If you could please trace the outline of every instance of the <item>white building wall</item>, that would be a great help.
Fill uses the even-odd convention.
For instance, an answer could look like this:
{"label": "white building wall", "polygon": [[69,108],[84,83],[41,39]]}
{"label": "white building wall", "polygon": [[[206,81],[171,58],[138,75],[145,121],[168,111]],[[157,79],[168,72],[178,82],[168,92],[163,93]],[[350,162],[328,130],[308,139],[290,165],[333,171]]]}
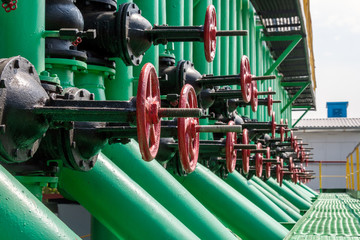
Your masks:
{"label": "white building wall", "polygon": [[[339,130],[300,130],[295,133],[298,138],[302,138],[304,142],[309,143],[309,146],[304,146],[315,148],[310,152],[314,153],[313,160],[316,161],[346,161],[346,157],[360,141],[360,131],[346,131],[345,129]],[[322,163],[322,189],[346,189],[346,184],[345,176],[346,174],[346,167],[345,163]],[[315,190],[319,190],[319,163],[309,163],[307,169],[314,170],[316,178],[309,182],[308,186]],[[354,168],[356,171],[356,160],[354,154]],[[356,175],[355,177],[355,187],[356,185]]]}

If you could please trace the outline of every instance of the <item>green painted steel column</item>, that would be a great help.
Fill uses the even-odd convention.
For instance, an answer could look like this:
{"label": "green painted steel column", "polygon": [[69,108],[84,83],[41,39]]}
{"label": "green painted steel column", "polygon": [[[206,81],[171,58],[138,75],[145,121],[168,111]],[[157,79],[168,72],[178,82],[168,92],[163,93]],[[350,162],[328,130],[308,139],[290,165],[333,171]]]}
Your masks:
{"label": "green painted steel column", "polygon": [[[249,32],[249,36],[243,37],[242,36],[243,44],[243,54],[241,55],[245,55],[249,57],[250,51],[250,35],[249,22],[250,18],[249,14],[250,8],[250,4],[249,0],[242,0],[242,10],[241,14],[242,20],[242,26],[243,30],[248,30]],[[250,115],[251,110],[250,107],[246,106],[248,107],[244,107],[244,115],[249,117]]]}
{"label": "green painted steel column", "polygon": [[[243,36],[245,37],[237,37],[237,52],[238,56],[236,64],[237,66],[237,73],[240,73],[240,64],[241,58],[243,54],[243,39],[241,39],[248,36]],[[242,18],[242,0],[237,0],[236,7],[237,7],[236,11],[236,15],[237,25],[238,30],[242,30],[243,29]],[[238,107],[237,110],[240,115],[240,116],[244,115],[244,108],[242,107]],[[239,86],[236,88],[239,90],[242,88]]]}
{"label": "green painted steel column", "polygon": [[299,185],[303,188],[316,196],[320,195],[308,186],[304,184]]}
{"label": "green painted steel column", "polygon": [[35,67],[38,73],[39,73],[45,70],[45,39],[41,37],[45,29],[45,4],[43,0],[35,0],[31,1],[18,1],[17,5],[17,9],[8,13],[3,9],[1,7],[0,16],[0,37],[1,41],[0,48],[0,58],[6,58],[20,55],[30,61]]}
{"label": "green painted steel column", "polygon": [[57,240],[61,239],[65,240],[72,239],[81,239],[33,195],[2,166],[0,164],[0,217],[0,239],[16,239],[37,240],[42,239]]}
{"label": "green painted steel column", "polygon": [[185,177],[177,177],[178,181],[194,195],[201,203],[218,217],[229,229],[242,238],[247,239],[283,239],[288,232],[289,231],[246,198],[222,180],[208,169],[200,164],[198,164],[194,172]]}
{"label": "green painted steel column", "polygon": [[257,189],[252,185],[248,183],[247,179],[237,172],[235,170],[233,173],[229,173],[225,181],[227,183],[231,186],[241,194],[277,221],[282,222],[295,223],[295,221],[275,204],[265,196],[262,192]]}
{"label": "green painted steel column", "polygon": [[91,240],[119,240],[124,238],[117,237],[116,235],[115,235],[106,227],[99,221],[94,217],[92,215],[91,222]]}
{"label": "green painted steel column", "polygon": [[[134,78],[133,85],[133,95],[135,96],[137,91],[137,87],[138,79],[143,65],[149,62],[153,64],[156,70],[160,69],[159,68],[159,47],[158,45],[156,46],[151,46],[146,52],[143,58],[142,62],[139,66],[133,67],[133,73],[135,80]],[[142,12],[143,17],[145,17],[152,25],[160,23],[159,22],[159,4],[158,0],[134,0],[133,2],[138,5],[138,6]]]}
{"label": "green painted steel column", "polygon": [[[167,5],[167,1],[165,0],[158,0],[159,12],[159,20],[158,24],[160,25],[167,24],[167,13],[166,9]],[[174,43],[169,43],[169,45],[165,46],[167,45],[160,44],[158,45],[159,49],[158,50],[160,55],[164,53],[167,47],[167,46],[172,45],[173,47]]]}
{"label": "green painted steel column", "polygon": [[148,162],[142,160],[138,145],[133,139],[131,142],[125,145],[116,144],[107,146],[103,151],[112,161],[135,181],[178,219],[201,239],[233,239],[234,237],[222,223],[215,217],[192,195],[180,184],[172,176],[168,171],[155,160]]}
{"label": "green painted steel column", "polygon": [[[230,56],[229,42],[230,42],[229,37],[221,37],[221,45],[219,45],[221,53],[221,75],[229,75],[229,71],[230,65],[229,65],[231,57]],[[229,30],[230,18],[229,14],[230,12],[230,6],[229,1],[221,1],[221,14],[220,23],[222,23],[217,25],[223,30]]]}
{"label": "green painted steel column", "polygon": [[[184,0],[184,25],[187,26],[192,26],[193,24],[193,8],[194,8],[193,4],[193,0]],[[191,42],[184,42],[184,59],[193,62],[193,43]]]}
{"label": "green painted steel column", "polygon": [[[169,26],[184,26],[184,0],[166,0],[166,21]],[[182,42],[175,42],[174,45],[174,51],[171,52],[175,55],[175,61],[177,62],[184,59],[184,43]],[[189,12],[192,9],[188,9]],[[164,7],[163,10],[164,12]]]}
{"label": "green painted steel column", "polygon": [[285,198],[293,204],[302,211],[307,210],[311,207],[311,204],[307,201],[300,197],[284,185],[283,184],[280,188],[279,184],[273,179],[271,178],[267,180],[266,183],[267,184]]}
{"label": "green painted steel column", "polygon": [[299,212],[300,211],[296,211],[284,202],[259,185],[255,182],[251,180],[249,180],[249,184],[255,187],[261,192],[269,199],[273,202],[281,209],[293,219],[296,221],[297,221],[302,217]]}
{"label": "green painted steel column", "polygon": [[255,183],[257,184],[266,190],[274,196],[278,198],[279,200],[283,202],[290,207],[295,211],[299,213],[300,213],[300,209],[298,208],[293,204],[285,198],[272,188],[265,183],[264,181],[259,178],[255,176],[254,176],[248,181],[251,183]]}
{"label": "green painted steel column", "polygon": [[117,236],[129,239],[197,239],[197,237],[152,197],[130,178],[104,155],[100,154],[98,159],[94,167],[91,171],[85,172],[76,171],[65,168],[61,170],[59,178],[59,186],[64,192],[71,196],[89,211],[96,218]]}
{"label": "green painted steel column", "polygon": [[[221,75],[221,69],[224,64],[222,61],[222,57],[221,52],[222,46],[223,40],[222,42],[223,37],[218,37],[216,40],[216,46],[217,44],[215,57],[213,63],[213,73],[216,77],[217,76]],[[222,30],[222,14],[223,16],[222,9],[222,2],[224,2],[225,1],[217,0],[213,0],[213,4],[216,10],[217,24],[217,28],[219,29],[221,28]]]}
{"label": "green painted steel column", "polygon": [[291,182],[284,180],[283,183],[287,187],[296,194],[302,198],[310,203],[314,202],[313,201],[313,196],[310,196],[310,193],[307,191],[301,190],[303,189],[298,189],[296,185]]}

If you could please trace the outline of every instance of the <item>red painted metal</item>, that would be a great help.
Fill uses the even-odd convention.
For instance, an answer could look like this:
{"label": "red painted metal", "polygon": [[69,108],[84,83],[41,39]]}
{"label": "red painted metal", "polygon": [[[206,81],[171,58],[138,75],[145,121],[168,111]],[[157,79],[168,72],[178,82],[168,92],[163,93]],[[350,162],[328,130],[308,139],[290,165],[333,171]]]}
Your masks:
{"label": "red painted metal", "polygon": [[[273,98],[271,94],[269,94],[268,97],[268,101],[267,105],[268,109],[267,108],[268,112],[268,115],[271,116],[273,109]],[[269,87],[268,90],[270,92],[273,90],[271,89],[273,88]]]}
{"label": "red painted metal", "polygon": [[[242,170],[244,174],[248,174],[249,172],[249,166],[250,150],[248,149],[242,149]],[[248,131],[247,129],[243,129],[242,142],[242,144],[249,144],[249,138]]]}
{"label": "red painted metal", "polygon": [[249,103],[251,99],[253,87],[252,86],[252,78],[250,68],[249,60],[248,59],[246,55],[242,56],[240,66],[240,83],[242,94],[243,99],[245,103]]}
{"label": "red painted metal", "polygon": [[214,6],[210,4],[207,8],[205,17],[204,30],[204,47],[206,60],[209,62],[212,62],[215,56],[216,48],[216,35],[217,29],[216,11]]}
{"label": "red painted metal", "polygon": [[[199,125],[199,118],[187,117],[189,118],[178,118],[178,134],[179,154],[180,160],[183,168],[186,173],[190,173],[194,171],[198,160],[199,150],[199,134],[196,130],[196,126]],[[182,88],[179,103],[179,108],[198,108],[196,93],[194,89],[191,85],[187,84]]]}
{"label": "red painted metal", "polygon": [[[255,162],[256,176],[260,178],[262,177],[263,165],[263,154],[261,153],[256,153],[255,156]],[[257,143],[257,150],[263,149],[262,148],[262,147],[261,143]]]}
{"label": "red painted metal", "polygon": [[[237,134],[234,132],[228,132],[226,135],[226,163],[227,171],[231,173],[232,172],[235,170],[237,155],[237,151],[238,150],[234,149],[234,144],[237,144]],[[228,125],[233,125],[235,124],[234,121],[229,121]]]}
{"label": "red painted metal", "polygon": [[276,112],[272,112],[271,123],[271,130],[272,138],[275,139],[276,129],[275,113]]}
{"label": "red painted metal", "polygon": [[251,107],[253,112],[256,112],[257,111],[258,103],[258,96],[257,81],[252,81],[252,88],[251,103]]}
{"label": "red painted metal", "polygon": [[8,3],[3,3],[2,6],[7,13],[11,12],[12,11],[17,9],[17,0],[12,0]]}

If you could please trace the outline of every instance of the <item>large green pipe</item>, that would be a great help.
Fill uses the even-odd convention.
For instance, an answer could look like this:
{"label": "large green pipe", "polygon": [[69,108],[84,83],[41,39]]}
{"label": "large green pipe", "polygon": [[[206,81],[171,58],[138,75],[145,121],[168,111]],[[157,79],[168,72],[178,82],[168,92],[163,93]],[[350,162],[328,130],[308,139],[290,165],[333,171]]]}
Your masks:
{"label": "large green pipe", "polygon": [[118,237],[130,239],[198,239],[195,235],[161,205],[104,155],[100,154],[94,167],[91,171],[85,172],[76,171],[65,168],[61,170],[59,178],[59,186],[65,193],[71,196],[89,211],[95,217]]}
{"label": "large green pipe", "polygon": [[44,239],[55,240],[62,239],[66,240],[71,239],[81,239],[58,218],[8,172],[4,167],[0,165],[0,217],[0,239],[20,239],[35,240]]}
{"label": "large green pipe", "polygon": [[[236,18],[237,22],[236,24],[238,29],[241,30],[243,29],[242,20],[242,16],[241,18],[242,12],[242,0],[237,0],[236,7]],[[244,37],[237,37],[237,52],[238,56],[236,64],[237,66],[237,73],[240,73],[240,64],[241,58],[243,54],[243,42],[242,38]],[[238,107],[237,110],[241,116],[244,115],[244,108],[242,107]],[[240,85],[236,88],[239,90],[240,89]]]}
{"label": "large green pipe", "polygon": [[275,204],[269,199],[260,191],[252,185],[248,183],[247,179],[237,172],[235,170],[233,173],[229,173],[225,181],[227,183],[262,210],[268,214],[278,222],[283,222],[294,223],[295,221]]}
{"label": "large green pipe", "polygon": [[300,186],[311,193],[315,196],[316,196],[320,195],[308,186],[304,184],[300,184]]}
{"label": "large green pipe", "polygon": [[316,198],[316,195],[301,186],[305,184],[303,184],[299,182],[296,183],[290,182],[294,187],[300,191],[304,192],[306,194],[311,198]]}
{"label": "large green pipe", "polygon": [[297,187],[290,182],[289,183],[286,179],[285,181],[284,179],[283,184],[291,190],[300,197],[302,198],[310,203],[312,203],[312,199],[313,200],[311,196],[309,196],[309,193],[297,188]]}
{"label": "large green pipe", "polygon": [[199,237],[202,239],[231,239],[235,237],[223,226],[223,224],[215,217],[193,196],[166,171],[159,163],[154,160],[151,162],[146,162],[141,159],[139,148],[137,143],[133,140],[125,145],[115,144],[106,147],[103,151],[109,158],[136,182],[177,218]]}
{"label": "large green pipe", "polygon": [[[230,58],[229,42],[229,38],[231,37],[222,37],[221,40],[221,44],[219,45],[221,49],[221,75],[229,75],[229,71],[230,65],[229,65],[231,57]],[[221,14],[220,20],[220,24],[217,25],[223,30],[229,30],[229,22],[230,17],[229,14],[230,10],[230,6],[229,1],[221,1],[221,10],[219,10]]]}
{"label": "large green pipe", "polygon": [[[221,53],[222,46],[223,40],[222,42],[222,38],[217,38],[216,41],[216,46],[217,44],[215,57],[213,63],[213,74],[216,76],[222,75],[221,71],[222,67],[224,64],[222,60],[223,56]],[[217,22],[218,29],[221,28],[222,30],[222,18],[221,20],[222,14],[222,2],[224,2],[225,1],[217,0],[213,0],[213,4],[216,10]]]}
{"label": "large green pipe", "polygon": [[178,177],[178,181],[186,188],[208,209],[212,212],[232,231],[244,239],[283,239],[288,232],[288,230],[281,225],[245,197],[222,180],[208,169],[200,164],[198,164],[194,172],[185,177]]}
{"label": "large green pipe", "polygon": [[[192,12],[193,6],[193,0],[184,0],[184,25],[187,26],[192,26],[193,24],[193,10]],[[188,60],[192,62],[193,60],[193,43],[191,42],[184,42],[184,59]]]}
{"label": "large green pipe", "polygon": [[281,209],[293,219],[296,221],[297,221],[302,217],[299,212],[301,211],[296,211],[288,205],[275,196],[265,189],[259,185],[255,182],[250,180],[249,183],[251,185],[255,187],[261,192],[269,199],[273,202]]}
{"label": "large green pipe", "polygon": [[124,238],[122,238],[118,237],[115,235],[106,227],[99,221],[94,217],[92,215],[91,220],[91,240],[120,240]]}
{"label": "large green pipe", "polygon": [[251,183],[255,183],[257,184],[266,190],[274,196],[278,198],[279,200],[283,202],[290,207],[295,211],[299,213],[300,213],[300,209],[298,208],[285,198],[272,188],[265,183],[264,181],[259,178],[255,176],[254,176],[248,181]]}
{"label": "large green pipe", "polygon": [[45,2],[42,0],[36,0],[32,1],[18,1],[17,5],[17,9],[8,13],[3,9],[1,7],[0,16],[0,37],[1,41],[0,48],[0,58],[6,58],[20,55],[30,61],[35,67],[38,73],[45,70],[45,63],[44,59],[45,55],[45,39],[41,37],[45,29]]}
{"label": "large green pipe", "polygon": [[[166,23],[170,26],[184,26],[184,0],[166,0]],[[173,54],[174,52],[176,62],[177,62],[184,59],[184,43],[182,42],[175,42],[174,45],[174,49]],[[188,9],[189,12],[192,9]]]}
{"label": "large green pipe", "polygon": [[280,187],[279,185],[274,179],[270,178],[266,181],[266,185],[267,184],[285,198],[293,204],[302,211],[307,210],[311,207],[311,204],[307,201],[300,197],[284,185],[283,185]]}

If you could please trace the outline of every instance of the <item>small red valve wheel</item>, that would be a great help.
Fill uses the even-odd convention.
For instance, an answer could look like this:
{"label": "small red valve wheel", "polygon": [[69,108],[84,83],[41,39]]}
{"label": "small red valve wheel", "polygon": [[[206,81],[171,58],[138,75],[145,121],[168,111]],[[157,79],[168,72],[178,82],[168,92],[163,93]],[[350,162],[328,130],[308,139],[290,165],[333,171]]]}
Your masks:
{"label": "small red valve wheel", "polygon": [[265,178],[268,179],[271,177],[271,163],[267,162],[265,168]]}
{"label": "small red valve wheel", "polygon": [[289,163],[288,167],[290,172],[293,172],[294,168],[293,170],[294,165],[292,157],[289,158]]}
{"label": "small red valve wheel", "polygon": [[[280,129],[280,142],[283,142],[285,139],[285,127],[281,126]],[[280,122],[281,125],[285,124],[284,123],[283,119],[281,119]]]}
{"label": "small red valve wheel", "polygon": [[283,159],[282,159],[279,157],[277,157],[277,163],[278,163],[276,167],[276,171],[277,181],[278,182],[280,186],[282,186],[283,174]]}
{"label": "small red valve wheel", "polygon": [[[256,153],[255,156],[255,162],[256,176],[260,178],[262,176],[263,166],[263,154],[261,153]],[[261,143],[257,143],[257,150],[263,149],[262,148],[262,147]]]}
{"label": "small red valve wheel", "polygon": [[[272,116],[271,115],[273,111],[273,98],[271,94],[268,95],[268,100],[267,104],[268,110],[267,108],[268,112],[268,116]],[[269,93],[270,91],[271,93],[272,89],[270,86],[268,89]]]}
{"label": "small red valve wheel", "polygon": [[[242,170],[245,175],[249,173],[249,166],[250,150],[248,149],[242,149]],[[249,144],[249,138],[248,131],[247,129],[243,129],[242,142],[242,144]]]}
{"label": "small red valve wheel", "polygon": [[256,112],[257,111],[258,103],[258,94],[257,83],[256,81],[252,81],[252,86],[251,103],[251,107],[253,112]]}
{"label": "small red valve wheel", "polygon": [[[194,171],[198,160],[199,150],[199,134],[196,130],[196,126],[199,125],[199,118],[187,117],[189,118],[178,118],[178,134],[179,154],[180,160],[183,168],[186,173],[190,173]],[[179,108],[198,108],[196,93],[194,89],[191,85],[187,84],[182,88],[179,103]]]}
{"label": "small red valve wheel", "polygon": [[292,179],[293,183],[297,183],[298,181],[298,176],[297,172],[298,172],[295,168],[292,175]]}
{"label": "small red valve wheel", "polygon": [[17,9],[17,0],[12,0],[8,3],[3,3],[2,6],[7,13],[11,12],[12,11]]}
{"label": "small red valve wheel", "polygon": [[140,74],[138,85],[137,96],[136,101],[137,133],[139,146],[142,157],[145,161],[150,161],[154,159],[157,154],[159,146],[160,140],[160,136],[161,124],[160,119],[158,116],[158,110],[160,107],[161,102],[160,97],[159,83],[155,68],[151,63],[146,63],[143,67]]}
{"label": "small red valve wheel", "polygon": [[249,103],[251,99],[253,87],[252,86],[252,78],[251,74],[249,61],[247,57],[248,56],[243,55],[241,59],[240,68],[240,83],[242,94],[243,100],[245,103]]}
{"label": "small red valve wheel", "polygon": [[207,62],[212,62],[215,56],[216,50],[216,40],[217,26],[216,11],[214,6],[210,4],[207,8],[205,17],[204,30],[204,45],[205,55]]}
{"label": "small red valve wheel", "polygon": [[[237,157],[237,151],[238,150],[234,149],[234,144],[237,144],[237,134],[234,132],[228,132],[226,135],[226,165],[227,171],[231,173],[235,170]],[[235,124],[234,121],[229,121],[228,125],[233,125]]]}
{"label": "small red valve wheel", "polygon": [[272,139],[275,139],[276,129],[275,113],[276,112],[272,112],[271,123],[271,129]]}

